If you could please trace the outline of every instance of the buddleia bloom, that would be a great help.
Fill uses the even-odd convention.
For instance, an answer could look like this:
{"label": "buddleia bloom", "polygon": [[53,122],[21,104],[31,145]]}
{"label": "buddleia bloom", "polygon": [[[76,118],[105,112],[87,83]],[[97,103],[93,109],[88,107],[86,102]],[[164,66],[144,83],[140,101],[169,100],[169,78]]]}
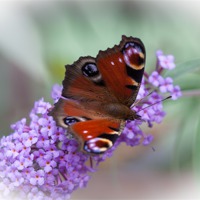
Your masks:
{"label": "buddleia bloom", "polygon": [[[35,102],[34,106],[30,113],[30,123],[26,118],[22,119],[11,126],[12,132],[9,136],[4,136],[0,141],[0,199],[11,198],[11,199],[48,200],[54,200],[69,199],[72,192],[79,188],[85,187],[90,179],[90,174],[96,171],[99,163],[112,156],[117,146],[123,142],[130,146],[145,145],[149,145],[153,139],[152,135],[144,133],[139,126],[144,122],[151,128],[154,123],[161,123],[166,113],[163,110],[163,104],[162,100],[166,94],[171,95],[173,100],[178,99],[181,95],[181,91],[179,86],[174,86],[173,81],[171,77],[163,77],[161,73],[165,70],[172,70],[175,66],[173,56],[165,55],[161,51],[157,51],[157,65],[155,70],[150,74],[145,73],[135,105],[133,108],[141,117],[139,120],[127,121],[124,130],[112,148],[102,155],[92,157],[79,151],[79,145],[76,139],[64,129],[56,126],[56,124],[52,117],[47,114],[52,107],[52,104],[45,102],[43,98]],[[62,87],[58,84],[53,87],[52,96],[54,103],[57,102],[61,95]],[[92,161],[94,165],[88,164],[88,161]]]}

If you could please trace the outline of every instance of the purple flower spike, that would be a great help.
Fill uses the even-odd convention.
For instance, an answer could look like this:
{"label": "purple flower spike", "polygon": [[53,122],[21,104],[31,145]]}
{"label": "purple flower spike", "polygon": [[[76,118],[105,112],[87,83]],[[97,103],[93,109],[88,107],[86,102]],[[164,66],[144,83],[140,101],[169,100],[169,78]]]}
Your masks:
{"label": "purple flower spike", "polygon": [[[150,129],[156,123],[161,123],[166,113],[163,110],[162,100],[165,93],[170,94],[173,100],[178,99],[181,95],[181,91],[179,86],[174,86],[172,78],[163,78],[162,73],[165,69],[173,69],[175,66],[173,56],[165,56],[162,51],[157,51],[157,65],[155,70],[150,75],[145,72],[135,104],[132,109],[141,117],[133,121],[127,121],[124,129],[112,148],[102,155],[92,156],[85,154],[79,150],[79,144],[77,140],[64,129],[56,126],[56,124],[52,117],[47,115],[52,106],[49,102],[45,102],[43,98],[35,102],[34,106],[30,114],[30,120],[23,119],[10,126],[13,131],[11,135],[4,137],[0,140],[0,199],[16,196],[20,199],[35,200],[58,200],[69,199],[72,192],[80,188],[86,187],[90,178],[89,173],[95,172],[99,163],[105,161],[105,159],[112,156],[115,150],[122,142],[131,147],[139,145],[148,146],[152,141],[154,136],[145,134],[140,127],[144,122]],[[61,85],[55,85],[51,93],[53,101],[57,102],[61,95],[62,89]],[[133,49],[129,49],[125,58],[126,62],[129,62],[128,54],[132,54]]]}
{"label": "purple flower spike", "polygon": [[73,191],[80,187],[86,186],[89,179],[88,172],[93,171],[86,163],[89,158],[89,156],[78,151],[78,142],[74,139],[68,139],[66,132],[63,128],[57,127],[51,116],[48,116],[48,111],[51,105],[42,99],[36,102],[30,114],[31,121],[27,125],[25,118],[11,126],[13,128],[13,132],[10,136],[4,137],[0,140],[0,146],[1,150],[0,155],[0,194],[2,194],[1,190],[6,191],[3,195],[13,195],[14,192],[20,197],[25,196],[26,199],[33,199],[33,196],[37,195],[37,198],[53,200],[54,199],[69,197]]}

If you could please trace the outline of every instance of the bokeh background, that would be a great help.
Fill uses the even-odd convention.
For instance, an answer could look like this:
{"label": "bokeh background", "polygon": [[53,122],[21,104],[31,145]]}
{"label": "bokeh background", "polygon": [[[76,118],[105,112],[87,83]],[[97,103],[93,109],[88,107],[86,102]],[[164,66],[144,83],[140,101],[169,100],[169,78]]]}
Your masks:
{"label": "bokeh background", "polygon": [[200,2],[196,1],[0,1],[0,12],[0,136],[11,134],[10,125],[24,117],[27,117],[35,101],[42,97],[51,102],[50,93],[53,83],[61,83],[64,77],[64,64],[70,64],[82,56],[87,55],[96,56],[99,50],[104,50],[120,42],[122,34],[141,38],[146,47],[147,55],[146,71],[151,72],[154,68],[156,60],[155,55],[156,50],[161,49],[167,54],[174,54],[177,67],[170,75],[174,78],[174,83],[180,85],[184,93],[183,97],[177,101],[167,100],[164,104],[167,115],[164,121],[150,130],[145,127],[147,133],[152,133],[155,139],[152,145],[147,147],[140,146],[132,148],[121,145],[112,157],[100,165],[97,172],[93,174],[87,188],[78,190],[72,195],[72,199],[198,199],[200,195],[199,173],[200,167],[200,74]]}

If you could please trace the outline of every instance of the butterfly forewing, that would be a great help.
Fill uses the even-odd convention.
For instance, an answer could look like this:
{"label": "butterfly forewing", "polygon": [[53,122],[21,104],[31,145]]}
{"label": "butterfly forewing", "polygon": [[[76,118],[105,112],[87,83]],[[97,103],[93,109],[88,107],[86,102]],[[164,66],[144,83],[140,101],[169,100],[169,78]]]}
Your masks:
{"label": "butterfly forewing", "polygon": [[98,68],[107,87],[110,92],[114,94],[120,102],[128,106],[134,103],[140,86],[144,70],[145,58],[145,51],[143,43],[139,39],[131,37],[127,38],[127,37],[123,35],[122,40],[118,46],[116,44],[112,49],[108,49],[105,51],[100,51],[97,57],[97,64]]}
{"label": "butterfly forewing", "polygon": [[[85,105],[90,104],[90,102],[115,102],[117,101],[116,97],[109,93],[109,92],[103,82],[102,77],[96,65],[96,63],[95,59],[89,56],[85,57],[81,57],[75,62],[71,65],[66,65],[66,69],[65,78],[63,81],[63,88],[62,95],[63,97],[76,100]],[[93,108],[91,107],[91,109],[95,109]]]}

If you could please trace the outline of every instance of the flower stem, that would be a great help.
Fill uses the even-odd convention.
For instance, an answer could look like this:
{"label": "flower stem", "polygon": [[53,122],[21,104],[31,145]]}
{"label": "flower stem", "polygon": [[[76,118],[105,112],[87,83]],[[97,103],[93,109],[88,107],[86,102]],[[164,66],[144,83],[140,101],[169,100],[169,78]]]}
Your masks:
{"label": "flower stem", "polygon": [[145,71],[144,72],[145,79],[146,77],[148,80],[149,76],[148,73]]}
{"label": "flower stem", "polygon": [[193,89],[195,90],[190,90],[182,91],[182,95],[186,97],[196,96],[200,96],[200,89]]}

